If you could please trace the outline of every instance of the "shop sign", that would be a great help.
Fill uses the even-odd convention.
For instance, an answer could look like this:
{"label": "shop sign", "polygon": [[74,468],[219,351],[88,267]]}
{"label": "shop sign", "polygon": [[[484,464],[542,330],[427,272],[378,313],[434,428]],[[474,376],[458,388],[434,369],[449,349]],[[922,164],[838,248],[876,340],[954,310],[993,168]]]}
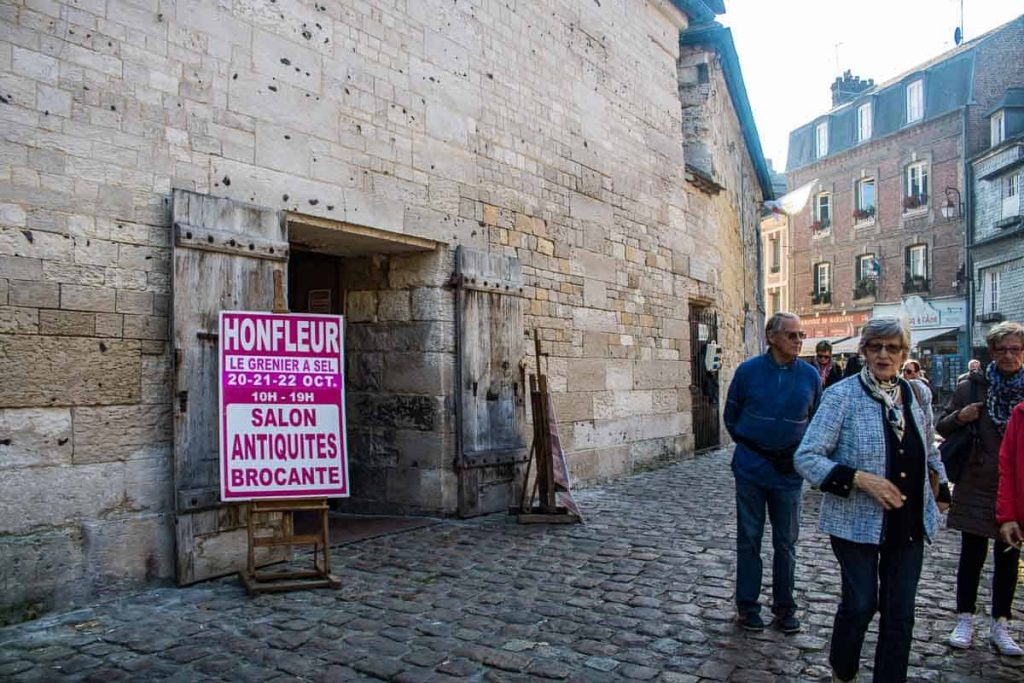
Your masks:
{"label": "shop sign", "polygon": [[906,297],[901,304],[883,304],[874,307],[874,314],[902,317],[908,320],[912,329],[925,329],[941,327],[961,327],[966,324],[966,301],[962,298],[940,299],[927,300],[915,295]]}
{"label": "shop sign", "polygon": [[846,314],[826,314],[815,317],[802,317],[803,326],[809,337],[835,337],[852,336],[857,328],[865,323],[869,316],[868,312],[857,312]]}
{"label": "shop sign", "polygon": [[279,314],[256,312],[224,311],[220,312],[220,468],[222,501],[232,501],[275,498],[344,497],[349,495],[345,429],[343,363],[343,318],[335,315]]}

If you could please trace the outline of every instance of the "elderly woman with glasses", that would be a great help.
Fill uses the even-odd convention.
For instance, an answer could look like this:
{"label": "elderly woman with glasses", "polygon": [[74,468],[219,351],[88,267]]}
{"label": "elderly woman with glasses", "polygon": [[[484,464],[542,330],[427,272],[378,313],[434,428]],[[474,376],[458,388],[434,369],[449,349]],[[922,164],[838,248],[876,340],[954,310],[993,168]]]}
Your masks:
{"label": "elderly woman with glasses", "polygon": [[946,437],[973,424],[976,435],[973,448],[958,482],[954,486],[952,506],[948,518],[948,527],[961,531],[962,538],[957,577],[957,621],[948,641],[952,647],[963,649],[971,647],[974,633],[974,616],[981,573],[988,550],[989,539],[994,539],[990,642],[1002,655],[1021,656],[1024,652],[1012,638],[1008,626],[1017,580],[1020,551],[1001,540],[997,526],[996,499],[1000,476],[999,451],[1011,413],[1016,405],[1024,400],[1024,326],[1013,322],[1003,322],[993,327],[985,337],[991,361],[985,369],[972,371],[960,381],[937,427],[939,433]]}
{"label": "elderly woman with glasses", "polygon": [[830,657],[834,681],[852,681],[858,672],[865,633],[877,610],[880,614],[879,632],[874,661],[874,678],[878,681],[905,681],[914,624],[914,602],[922,565],[924,541],[935,537],[940,513],[930,481],[930,472],[943,486],[944,498],[946,477],[932,434],[930,392],[920,382],[903,380],[899,375],[910,345],[910,328],[900,318],[876,317],[864,324],[859,347],[866,363],[858,375],[842,381],[825,394],[795,456],[796,471],[823,492],[819,528],[828,535],[841,570],[842,596],[834,621]]}

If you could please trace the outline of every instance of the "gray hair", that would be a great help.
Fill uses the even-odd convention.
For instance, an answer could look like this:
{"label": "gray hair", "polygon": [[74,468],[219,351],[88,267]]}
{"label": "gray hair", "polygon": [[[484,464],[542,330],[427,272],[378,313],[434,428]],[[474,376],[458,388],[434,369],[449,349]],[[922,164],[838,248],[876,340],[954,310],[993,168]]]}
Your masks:
{"label": "gray hair", "polygon": [[794,320],[799,322],[800,318],[795,314],[784,311],[779,311],[772,315],[766,323],[766,335],[769,335],[780,330],[782,328],[784,320]]}
{"label": "gray hair", "polygon": [[893,316],[881,316],[872,318],[866,322],[861,331],[861,338],[859,344],[859,350],[862,354],[865,347],[871,340],[882,338],[900,337],[905,351],[909,352],[911,344],[911,336],[909,324],[904,319]]}
{"label": "gray hair", "polygon": [[1017,336],[1024,343],[1024,326],[1018,323],[1009,321],[1004,321],[994,326],[985,336],[986,342],[990,350],[994,347],[1008,336]]}

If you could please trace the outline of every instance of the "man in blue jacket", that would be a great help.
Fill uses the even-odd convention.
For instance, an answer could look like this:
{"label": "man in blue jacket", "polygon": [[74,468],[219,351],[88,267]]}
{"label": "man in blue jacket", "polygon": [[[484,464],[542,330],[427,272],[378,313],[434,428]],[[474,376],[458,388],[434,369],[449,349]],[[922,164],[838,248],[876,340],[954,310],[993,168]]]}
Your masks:
{"label": "man in blue jacket", "polygon": [[737,564],[736,603],[740,626],[756,632],[765,628],[759,601],[762,577],[761,545],[767,512],[772,524],[773,562],[772,608],[775,626],[787,634],[800,631],[800,621],[795,617],[794,581],[802,486],[802,477],[793,470],[793,457],[822,395],[822,381],[816,369],[798,357],[805,337],[799,317],[785,311],[771,316],[766,326],[768,352],[744,362],[738,367],[729,387],[724,415],[725,426],[736,443],[732,464],[735,480],[737,515]]}

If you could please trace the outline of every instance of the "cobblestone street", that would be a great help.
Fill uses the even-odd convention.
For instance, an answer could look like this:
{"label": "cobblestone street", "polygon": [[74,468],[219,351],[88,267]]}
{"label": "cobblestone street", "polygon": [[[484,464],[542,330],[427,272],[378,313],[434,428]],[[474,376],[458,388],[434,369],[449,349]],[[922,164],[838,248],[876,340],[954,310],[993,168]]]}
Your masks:
{"label": "cobblestone street", "polygon": [[[286,680],[506,681],[556,679],[582,681],[653,680],[670,682],[828,680],[827,648],[837,596],[838,568],[824,537],[816,532],[818,492],[805,493],[797,582],[804,632],[789,637],[771,629],[753,636],[735,628],[731,600],[734,557],[734,504],[727,450],[577,494],[589,522],[581,526],[521,526],[502,514],[468,521],[448,520],[428,527],[336,548],[332,557],[343,588],[247,598],[235,576],[185,589],[162,588],[0,630],[0,679],[32,681],[203,680],[259,681]],[[933,681],[1024,681],[1024,662],[999,657],[987,647],[988,618],[981,617],[974,650],[952,653],[944,641],[952,622],[958,536],[945,530],[925,555],[910,679]],[[988,607],[989,560],[979,605]],[[1024,641],[1024,631],[1014,622],[1014,635]]]}

